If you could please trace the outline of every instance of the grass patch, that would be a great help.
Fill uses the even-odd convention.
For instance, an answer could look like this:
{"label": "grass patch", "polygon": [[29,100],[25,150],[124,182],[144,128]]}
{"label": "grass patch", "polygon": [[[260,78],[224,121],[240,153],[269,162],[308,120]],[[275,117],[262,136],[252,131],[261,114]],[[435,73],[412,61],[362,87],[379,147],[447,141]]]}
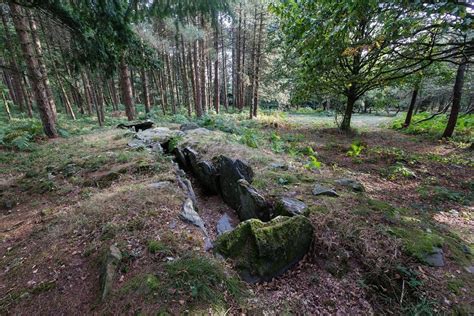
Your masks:
{"label": "grass patch", "polygon": [[227,275],[221,265],[213,259],[200,256],[189,255],[169,263],[164,267],[167,274],[167,288],[176,290],[184,294],[190,303],[206,303],[214,305],[222,305],[228,296],[238,301],[244,294],[244,290],[243,285],[239,279],[235,277]]}

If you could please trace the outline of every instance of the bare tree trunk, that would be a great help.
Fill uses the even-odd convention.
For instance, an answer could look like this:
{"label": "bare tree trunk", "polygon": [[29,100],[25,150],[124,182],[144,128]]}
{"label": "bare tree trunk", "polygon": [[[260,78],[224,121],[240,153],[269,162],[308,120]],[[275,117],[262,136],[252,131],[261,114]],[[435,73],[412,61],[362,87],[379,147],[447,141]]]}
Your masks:
{"label": "bare tree trunk", "polygon": [[242,17],[241,13],[242,9],[242,5],[240,2],[239,18],[237,36],[237,40],[235,44],[236,46],[236,75],[235,84],[234,101],[236,106],[239,110],[241,109],[241,105],[240,100],[241,102],[240,94],[241,88],[240,90],[241,82],[241,43],[242,21]]}
{"label": "bare tree trunk", "polygon": [[40,70],[42,74],[42,79],[44,82],[44,84],[48,98],[48,102],[50,106],[53,116],[53,118],[56,122],[57,116],[57,112],[54,97],[49,80],[46,66],[43,60],[43,53],[41,43],[39,37],[37,33],[37,28],[36,23],[33,17],[29,11],[27,11],[28,18],[30,26],[32,41],[33,39],[34,48],[36,53],[38,65]]}
{"label": "bare tree trunk", "polygon": [[128,67],[125,61],[125,57],[122,57],[120,68],[120,76],[122,93],[125,107],[126,114],[129,121],[135,120],[135,110],[133,101],[132,88]]}
{"label": "bare tree trunk", "polygon": [[464,79],[467,66],[467,62],[463,61],[458,67],[455,82],[453,89],[453,99],[450,113],[447,125],[443,134],[441,138],[447,138],[452,137],[456,125],[461,103],[463,84],[464,86]]}
{"label": "bare tree trunk", "polygon": [[240,77],[241,75],[240,84],[241,82],[239,94],[240,100],[239,102],[240,106],[239,110],[243,110],[243,109],[245,105],[245,93],[244,95],[245,89],[245,83],[243,79],[243,75],[245,72],[245,62],[246,42],[246,32],[245,34],[246,26],[246,17],[244,12],[243,19],[242,36],[241,34],[242,42],[242,47],[241,51],[242,55],[241,70]]}
{"label": "bare tree trunk", "polygon": [[[184,101],[186,104],[188,113],[188,117],[192,115],[192,110],[191,103],[189,95],[189,90],[188,73],[186,63],[187,65],[186,58],[186,51],[183,37],[181,34],[181,63],[182,71],[181,69],[182,74]],[[179,40],[177,40],[178,44]]]}
{"label": "bare tree trunk", "polygon": [[262,59],[262,51],[261,51],[263,39],[263,25],[264,21],[263,10],[260,14],[259,34],[258,36],[256,54],[255,72],[254,77],[254,81],[255,85],[253,89],[253,117],[257,117],[258,106],[259,98],[259,77]]}
{"label": "bare tree trunk", "polygon": [[92,115],[93,105],[94,100],[91,89],[89,80],[87,74],[84,72],[81,73],[83,83],[84,91],[84,95],[86,100],[87,106],[87,113],[90,117]]}
{"label": "bare tree trunk", "polygon": [[12,38],[10,35],[7,18],[6,14],[4,10],[0,10],[1,11],[3,26],[4,24],[5,36],[5,40],[6,38],[5,44],[11,56],[10,65],[12,69],[13,85],[16,99],[16,103],[19,105],[20,111],[24,111],[24,105],[28,102],[24,93],[24,89],[21,78],[22,76],[15,58],[12,56],[16,56],[16,53],[12,44]]}
{"label": "bare tree trunk", "polygon": [[201,99],[203,98],[202,93],[199,73],[200,69],[198,59],[198,41],[194,41],[193,54],[193,68],[194,72],[193,76],[194,80],[193,79],[195,90],[195,108],[196,114],[198,117],[202,117],[203,113],[202,103]]}
{"label": "bare tree trunk", "polygon": [[417,83],[413,89],[411,101],[408,109],[405,121],[403,125],[404,128],[407,128],[411,123],[412,118],[416,102],[419,89],[419,87]]}
{"label": "bare tree trunk", "polygon": [[146,72],[147,71],[143,68],[142,67],[141,75],[142,79],[143,91],[143,97],[145,109],[145,112],[148,113],[150,112],[150,100],[148,82],[148,78]]}
{"label": "bare tree trunk", "polygon": [[24,58],[25,59],[35,95],[36,104],[37,104],[45,133],[48,137],[53,138],[57,137],[58,135],[55,122],[55,116],[49,102],[46,85],[48,81],[43,79],[43,74],[39,65],[37,56],[35,52],[35,47],[33,46],[28,34],[29,30],[28,21],[25,17],[24,13],[19,5],[12,3],[10,5],[13,21],[18,35]]}
{"label": "bare tree trunk", "polygon": [[[199,39],[199,61],[200,66],[199,68],[200,82],[200,86],[201,92],[200,90],[201,108],[204,113],[205,113],[207,109],[207,105],[206,88],[206,70],[204,52],[204,38],[200,38],[202,39]],[[204,30],[205,26],[205,22],[203,17],[201,15],[201,26]]]}
{"label": "bare tree trunk", "polygon": [[[222,17],[221,19],[221,33],[220,31],[221,37],[221,43],[222,63],[222,102],[224,106],[225,109],[228,110],[227,87],[227,72],[226,74],[227,61],[226,56],[224,39],[223,26]],[[215,53],[218,55],[218,52]]]}
{"label": "bare tree trunk", "polygon": [[163,101],[163,94],[164,94],[160,80],[157,77],[155,72],[153,70],[152,74],[155,84],[156,87],[160,94],[160,103],[162,108],[163,114],[164,115],[166,115],[166,110],[165,105]]}

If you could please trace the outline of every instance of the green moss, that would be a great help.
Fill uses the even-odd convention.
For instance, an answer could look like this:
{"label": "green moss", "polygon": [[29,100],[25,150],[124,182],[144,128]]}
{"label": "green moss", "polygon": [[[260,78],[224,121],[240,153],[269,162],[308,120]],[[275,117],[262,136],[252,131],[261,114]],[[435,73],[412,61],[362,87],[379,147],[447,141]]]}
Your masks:
{"label": "green moss", "polygon": [[220,236],[216,242],[215,249],[217,252],[229,258],[232,258],[237,269],[245,276],[256,277],[260,277],[264,279],[269,279],[285,270],[304,256],[310,246],[313,236],[313,229],[311,224],[307,218],[303,216],[288,217],[280,216],[266,223],[256,219],[251,219],[241,223],[236,229]]}
{"label": "green moss", "polygon": [[436,233],[426,232],[421,229],[417,227],[394,227],[387,230],[392,234],[396,236],[402,240],[404,248],[409,254],[415,257],[419,260],[423,262],[425,256],[433,251],[433,247],[440,247],[444,244],[444,239]]}

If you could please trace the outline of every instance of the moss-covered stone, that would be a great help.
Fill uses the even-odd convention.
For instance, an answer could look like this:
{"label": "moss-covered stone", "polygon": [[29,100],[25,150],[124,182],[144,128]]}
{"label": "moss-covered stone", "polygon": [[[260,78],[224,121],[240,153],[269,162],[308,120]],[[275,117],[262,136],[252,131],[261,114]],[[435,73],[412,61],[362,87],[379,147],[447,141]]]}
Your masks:
{"label": "moss-covered stone", "polygon": [[215,244],[215,250],[226,257],[232,259],[236,268],[240,271],[241,275],[245,280],[253,282],[263,280],[268,280],[283,273],[301,259],[307,252],[313,239],[313,227],[310,222],[306,217],[298,215],[299,216],[289,217],[279,216],[269,222],[263,222],[257,219],[251,219],[243,222],[232,231],[224,234],[219,237]]}

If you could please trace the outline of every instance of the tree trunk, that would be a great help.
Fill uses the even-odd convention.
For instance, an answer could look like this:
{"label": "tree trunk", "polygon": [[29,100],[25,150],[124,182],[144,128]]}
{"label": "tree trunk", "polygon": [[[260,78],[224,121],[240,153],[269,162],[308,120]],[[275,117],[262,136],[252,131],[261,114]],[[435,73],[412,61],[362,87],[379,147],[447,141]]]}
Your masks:
{"label": "tree trunk", "polygon": [[150,108],[151,108],[150,104],[150,100],[148,82],[148,78],[146,72],[147,71],[143,68],[142,67],[141,75],[142,79],[143,91],[143,97],[145,109],[145,112],[148,113],[150,112]]}
{"label": "tree trunk", "polygon": [[350,128],[351,119],[354,105],[357,100],[357,98],[355,93],[356,89],[355,84],[353,82],[348,92],[347,98],[347,102],[343,120],[341,124],[341,125],[340,129],[344,131],[348,131]]}
{"label": "tree trunk", "polygon": [[458,116],[461,102],[463,85],[464,83],[465,72],[467,67],[467,63],[465,61],[459,65],[457,71],[455,82],[453,90],[453,98],[450,115],[448,121],[446,128],[441,138],[447,138],[452,137],[457,121]]}
{"label": "tree trunk", "polygon": [[34,46],[33,46],[28,34],[29,30],[28,23],[23,11],[19,5],[15,4],[10,4],[12,16],[16,31],[19,37],[21,47],[31,80],[36,102],[42,122],[44,131],[47,136],[51,138],[54,138],[58,136],[55,121],[55,116],[50,105],[46,85],[49,81],[43,80],[43,74],[39,65]]}
{"label": "tree trunk", "polygon": [[[199,60],[200,68],[199,66],[200,85],[200,89],[201,109],[204,113],[207,111],[207,107],[206,86],[206,67],[205,63],[204,46],[204,38],[200,38],[202,39],[199,39]],[[201,26],[204,30],[205,27],[205,23],[204,18],[205,17],[201,16]]]}
{"label": "tree trunk", "polygon": [[264,21],[263,10],[260,14],[259,35],[258,35],[256,55],[255,73],[254,78],[255,86],[253,90],[253,117],[257,117],[258,106],[259,98],[259,77],[261,65],[262,55],[261,49],[262,45],[263,37],[263,23]]}
{"label": "tree trunk", "polygon": [[[187,65],[186,58],[186,50],[183,37],[181,34],[181,64],[182,70],[181,68],[183,86],[184,100],[186,104],[188,113],[188,117],[192,115],[192,110],[191,103],[189,95],[189,90],[188,73],[186,63]],[[179,40],[177,40],[178,44]]]}
{"label": "tree trunk", "polygon": [[410,125],[412,118],[416,102],[419,89],[419,87],[417,83],[413,89],[411,101],[408,109],[405,121],[403,125],[404,128],[406,128]]}
{"label": "tree trunk", "polygon": [[128,120],[131,121],[135,119],[135,110],[133,100],[132,89],[128,67],[125,61],[125,57],[122,57],[120,65],[120,74],[121,86],[124,104],[125,106],[125,110]]}
{"label": "tree trunk", "polygon": [[[221,42],[222,62],[222,86],[223,84],[222,93],[222,102],[224,106],[225,109],[228,110],[227,87],[227,76],[226,69],[227,65],[224,38],[222,17],[221,19]],[[218,52],[215,53],[218,54]]]}
{"label": "tree trunk", "polygon": [[195,110],[197,117],[202,117],[203,113],[202,102],[201,100],[203,97],[201,93],[202,91],[200,85],[201,85],[200,81],[200,77],[199,75],[200,69],[198,59],[198,49],[199,49],[198,45],[198,41],[196,40],[193,45],[193,72],[195,95]]}
{"label": "tree trunk", "polygon": [[56,106],[53,93],[51,87],[48,77],[47,69],[43,59],[43,52],[40,39],[37,33],[37,28],[36,23],[31,13],[27,11],[30,27],[31,35],[36,53],[39,68],[42,74],[42,79],[44,82],[44,84],[48,98],[48,102],[50,106],[53,115],[53,119],[56,121],[57,117],[57,113]]}
{"label": "tree trunk", "polygon": [[14,90],[15,95],[18,106],[19,104],[20,111],[24,111],[24,105],[28,102],[24,93],[23,94],[24,88],[22,85],[22,81],[21,79],[22,75],[20,72],[18,65],[14,56],[16,56],[16,53],[12,44],[12,38],[9,31],[7,18],[6,14],[4,10],[0,10],[1,11],[3,26],[4,24],[5,35],[5,39],[6,39],[5,43],[7,48],[10,53],[11,57],[10,65],[12,69],[13,84]]}

